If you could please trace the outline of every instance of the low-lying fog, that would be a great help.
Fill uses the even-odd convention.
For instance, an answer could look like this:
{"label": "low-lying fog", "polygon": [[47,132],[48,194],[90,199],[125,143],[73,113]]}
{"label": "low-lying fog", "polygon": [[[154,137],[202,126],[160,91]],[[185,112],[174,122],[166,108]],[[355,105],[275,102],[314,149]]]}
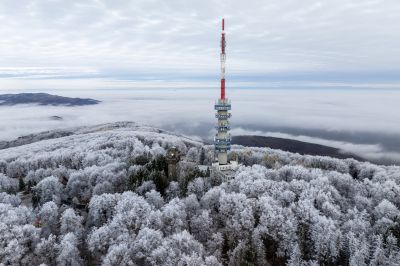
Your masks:
{"label": "low-lying fog", "polygon": [[[376,160],[400,162],[400,106],[400,91],[385,89],[359,89],[351,88],[335,89],[331,88],[317,89],[280,89],[230,89],[228,95],[232,100],[232,135],[253,134],[289,138],[332,146],[357,154],[363,157]],[[118,121],[133,121],[162,128],[194,137],[211,140],[215,131],[213,127],[216,121],[213,108],[214,101],[218,96],[218,89],[177,89],[165,88],[159,89],[148,88],[144,89],[76,90],[66,90],[40,91],[63,96],[93,98],[103,101],[100,105],[77,107],[67,107],[24,105],[0,107],[0,140],[12,140],[19,136],[51,129],[79,126]],[[50,116],[60,116],[64,120],[51,120]],[[17,92],[15,91],[0,91],[0,94]]]}

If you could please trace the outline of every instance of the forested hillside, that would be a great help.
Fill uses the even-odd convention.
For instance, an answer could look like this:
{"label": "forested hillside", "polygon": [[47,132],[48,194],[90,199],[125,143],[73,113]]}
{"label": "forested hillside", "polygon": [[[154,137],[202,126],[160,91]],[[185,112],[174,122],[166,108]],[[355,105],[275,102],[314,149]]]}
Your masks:
{"label": "forested hillside", "polygon": [[[41,139],[33,143],[0,150],[0,264],[11,265],[267,265],[399,265],[400,257],[400,166],[380,166],[351,159],[342,160],[324,157],[302,155],[265,148],[234,147],[229,157],[237,158],[242,165],[231,180],[227,180],[220,174],[210,173],[197,165],[210,165],[213,158],[212,146],[161,130],[129,123],[117,123],[76,130],[69,135],[50,139]],[[178,165],[178,175],[175,181],[165,183],[167,172],[166,149],[176,146],[183,156]]]}
{"label": "forested hillside", "polygon": [[92,99],[72,98],[68,97],[64,97],[56,95],[52,95],[47,93],[18,93],[16,94],[0,94],[0,106],[12,106],[20,104],[36,104],[40,105],[63,106],[73,106],[94,105],[100,103],[100,101]]}

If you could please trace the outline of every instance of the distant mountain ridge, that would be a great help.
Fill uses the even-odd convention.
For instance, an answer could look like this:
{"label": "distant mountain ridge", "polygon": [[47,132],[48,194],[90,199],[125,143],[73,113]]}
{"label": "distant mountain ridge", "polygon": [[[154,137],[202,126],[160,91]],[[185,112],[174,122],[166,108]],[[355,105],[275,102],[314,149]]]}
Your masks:
{"label": "distant mountain ridge", "polygon": [[278,149],[289,152],[302,154],[303,155],[326,156],[332,157],[340,159],[352,158],[361,161],[367,161],[365,159],[353,154],[344,152],[337,148],[322,145],[313,143],[304,142],[296,140],[273,137],[246,135],[242,136],[234,136],[232,139],[232,143],[234,144],[251,147],[267,147],[273,149]]}
{"label": "distant mountain ridge", "polygon": [[4,94],[0,95],[0,106],[12,106],[20,104],[35,104],[42,105],[63,106],[75,106],[94,105],[100,103],[100,101],[94,99],[86,98],[74,98],[66,97],[44,93],[20,93],[16,94]]}

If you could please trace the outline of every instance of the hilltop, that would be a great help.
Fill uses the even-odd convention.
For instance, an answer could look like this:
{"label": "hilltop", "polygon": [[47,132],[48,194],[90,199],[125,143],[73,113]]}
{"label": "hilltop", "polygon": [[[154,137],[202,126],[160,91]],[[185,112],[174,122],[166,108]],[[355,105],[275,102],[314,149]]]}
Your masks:
{"label": "hilltop", "polygon": [[[64,129],[68,134],[46,137],[46,133],[18,146],[0,150],[0,263],[30,265],[67,263],[71,265],[314,265],[396,265],[400,259],[399,241],[400,237],[400,167],[377,165],[352,159],[340,159],[323,156],[304,155],[279,150],[234,145],[229,159],[237,158],[242,165],[230,180],[220,174],[201,170],[199,165],[210,165],[213,160],[213,146],[164,130],[128,122],[122,122],[95,126]],[[165,152],[171,147],[176,147],[182,156],[177,166],[177,176],[172,180],[167,180],[168,166]]]}

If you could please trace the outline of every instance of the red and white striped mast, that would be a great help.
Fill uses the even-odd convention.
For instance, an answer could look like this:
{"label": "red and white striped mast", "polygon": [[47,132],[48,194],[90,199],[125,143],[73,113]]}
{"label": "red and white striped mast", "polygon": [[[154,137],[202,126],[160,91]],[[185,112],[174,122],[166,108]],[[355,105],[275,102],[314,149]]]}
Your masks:
{"label": "red and white striped mast", "polygon": [[224,19],[222,19],[222,25],[221,44],[221,56],[220,54],[221,62],[221,100],[224,100],[225,98],[225,63],[226,59],[225,48],[226,47],[224,27],[225,26]]}
{"label": "red and white striped mast", "polygon": [[224,29],[225,27],[223,18],[222,23],[221,50],[220,61],[221,59],[221,88],[220,86],[221,93],[220,97],[217,101],[214,107],[217,112],[216,117],[218,120],[216,128],[218,131],[215,137],[215,142],[214,142],[216,154],[217,162],[217,166],[222,166],[227,169],[229,165],[227,153],[231,148],[231,140],[229,132],[230,128],[229,119],[231,116],[229,110],[231,110],[231,105],[230,101],[226,98],[225,87],[225,59],[226,61],[225,48],[226,44],[225,39],[225,34]]}

